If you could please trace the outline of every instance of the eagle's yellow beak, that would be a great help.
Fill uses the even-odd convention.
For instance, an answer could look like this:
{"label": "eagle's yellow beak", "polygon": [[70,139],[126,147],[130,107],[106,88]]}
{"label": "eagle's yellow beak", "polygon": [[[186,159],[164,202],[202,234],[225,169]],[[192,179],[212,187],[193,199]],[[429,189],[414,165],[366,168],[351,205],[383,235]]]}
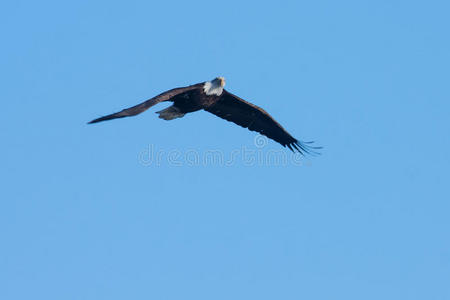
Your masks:
{"label": "eagle's yellow beak", "polygon": [[220,82],[220,86],[223,87],[225,86],[226,82],[224,77],[219,77],[217,78]]}

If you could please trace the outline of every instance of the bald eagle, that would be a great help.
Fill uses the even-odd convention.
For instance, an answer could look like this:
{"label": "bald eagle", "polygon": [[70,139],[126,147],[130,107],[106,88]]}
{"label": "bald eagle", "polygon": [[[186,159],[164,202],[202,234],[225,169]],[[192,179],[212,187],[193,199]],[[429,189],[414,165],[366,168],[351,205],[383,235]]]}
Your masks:
{"label": "bald eagle", "polygon": [[230,121],[240,126],[260,133],[288,148],[293,152],[297,151],[302,154],[306,153],[313,154],[317,154],[316,150],[322,148],[310,146],[311,142],[301,142],[293,137],[276,121],[263,109],[240,98],[224,89],[225,81],[224,77],[218,77],[212,80],[184,87],[175,88],[162,93],[142,103],[115,113],[92,120],[88,124],[119,118],[133,116],[141,113],[153,106],[161,102],[168,101],[173,102],[172,106],[157,112],[160,118],[166,120],[171,120],[183,117],[185,114],[201,110],[202,109],[228,121]]}

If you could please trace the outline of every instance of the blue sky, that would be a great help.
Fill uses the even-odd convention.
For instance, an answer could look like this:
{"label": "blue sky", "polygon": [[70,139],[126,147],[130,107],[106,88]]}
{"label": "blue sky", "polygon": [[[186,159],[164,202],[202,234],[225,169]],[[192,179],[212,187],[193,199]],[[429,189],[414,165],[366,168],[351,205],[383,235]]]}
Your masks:
{"label": "blue sky", "polygon": [[[448,16],[450,5],[445,1],[288,1],[284,2],[198,1],[123,1],[5,1],[0,4],[0,72],[2,108],[0,139],[2,198],[0,205],[0,299],[423,299],[450,299],[450,265],[449,118],[450,22]],[[135,104],[170,88],[208,80],[220,75],[227,77],[227,89],[266,109],[295,137],[325,146],[321,156],[300,159],[270,140],[255,146],[257,135],[202,111],[167,123],[153,113],[168,105],[163,104],[139,116],[88,126],[87,121]],[[212,151],[227,160],[228,164],[205,159]],[[243,149],[263,158],[249,161],[242,156]],[[273,153],[286,160],[282,163],[267,158]],[[158,164],[150,152],[162,156]],[[230,162],[231,153],[239,153]]]}

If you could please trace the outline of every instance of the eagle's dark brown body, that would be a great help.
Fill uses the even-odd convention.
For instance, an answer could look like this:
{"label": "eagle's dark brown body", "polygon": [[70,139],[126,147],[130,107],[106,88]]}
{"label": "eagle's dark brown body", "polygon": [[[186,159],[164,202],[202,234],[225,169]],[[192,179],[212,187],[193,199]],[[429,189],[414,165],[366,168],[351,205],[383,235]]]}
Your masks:
{"label": "eagle's dark brown body", "polygon": [[206,95],[202,89],[194,89],[196,90],[191,90],[173,97],[170,101],[174,102],[174,106],[178,108],[184,114],[193,112],[210,107],[220,100],[221,96],[211,95]]}
{"label": "eagle's dark brown body", "polygon": [[95,119],[88,123],[95,123],[108,120],[132,116],[136,115],[161,102],[168,101],[173,102],[173,105],[159,112],[159,117],[166,120],[171,120],[182,117],[187,113],[195,112],[202,109],[228,121],[230,121],[240,126],[259,133],[272,139],[293,151],[296,150],[301,153],[316,153],[315,150],[321,148],[309,146],[310,142],[301,142],[293,137],[263,109],[236,96],[224,89],[225,81],[221,76],[214,79],[215,80],[200,83],[189,86],[177,88],[167,91],[140,104],[123,110],[119,112]]}

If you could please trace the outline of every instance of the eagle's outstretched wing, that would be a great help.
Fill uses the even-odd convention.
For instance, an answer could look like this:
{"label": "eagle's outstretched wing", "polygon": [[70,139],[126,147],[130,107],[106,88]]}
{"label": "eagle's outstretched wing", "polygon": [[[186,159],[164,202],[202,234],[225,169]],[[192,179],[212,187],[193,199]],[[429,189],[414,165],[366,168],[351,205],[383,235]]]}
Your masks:
{"label": "eagle's outstretched wing", "polygon": [[223,94],[220,100],[213,105],[205,109],[207,111],[214,114],[219,117],[232,122],[249,130],[258,132],[277,142],[293,151],[294,151],[294,148],[301,153],[317,154],[316,150],[322,147],[313,147],[309,145],[312,142],[303,142],[299,141],[293,137],[276,121],[263,109],[242,99],[235,95],[223,89]]}
{"label": "eagle's outstretched wing", "polygon": [[172,89],[162,93],[144,102],[132,107],[123,110],[119,112],[104,116],[93,120],[88,123],[89,124],[95,123],[108,120],[119,118],[127,117],[136,115],[141,113],[153,106],[161,102],[169,100],[175,96],[188,91],[199,88],[204,85],[203,83],[199,83],[194,85]]}

